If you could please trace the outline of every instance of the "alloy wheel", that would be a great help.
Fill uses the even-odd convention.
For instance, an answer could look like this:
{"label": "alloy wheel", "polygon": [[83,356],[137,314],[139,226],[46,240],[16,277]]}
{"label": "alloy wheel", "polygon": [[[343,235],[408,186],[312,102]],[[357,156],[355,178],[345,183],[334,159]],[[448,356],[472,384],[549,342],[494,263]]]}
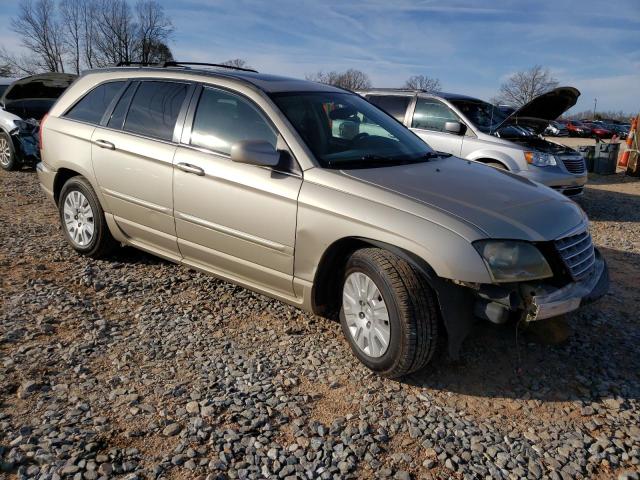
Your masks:
{"label": "alloy wheel", "polygon": [[362,272],[353,272],[346,278],[343,289],[343,311],[349,332],[358,348],[365,354],[375,358],[383,356],[388,349],[390,338],[390,326],[388,310],[380,291],[373,280]]}
{"label": "alloy wheel", "polygon": [[89,245],[93,239],[95,227],[94,222],[94,213],[90,203],[83,193],[77,190],[71,190],[65,199],[63,213],[65,226],[70,238],[77,247],[85,247]]}
{"label": "alloy wheel", "polygon": [[4,136],[0,136],[0,164],[5,167],[9,165],[11,161],[11,155],[12,155],[10,146],[8,140]]}

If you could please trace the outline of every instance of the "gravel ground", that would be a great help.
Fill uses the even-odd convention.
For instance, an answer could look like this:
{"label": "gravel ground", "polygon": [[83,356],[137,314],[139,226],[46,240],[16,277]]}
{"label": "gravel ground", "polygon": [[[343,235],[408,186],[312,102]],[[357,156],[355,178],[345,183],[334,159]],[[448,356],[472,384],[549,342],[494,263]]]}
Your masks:
{"label": "gravel ground", "polygon": [[549,345],[513,328],[480,324],[466,343],[460,362],[438,361],[427,371],[400,382],[377,378],[356,362],[337,324],[243,289],[130,249],[123,249],[107,262],[80,258],[64,243],[55,211],[40,192],[33,171],[0,174],[0,266],[2,302],[0,312],[0,477],[13,478],[312,478],[616,478],[637,479],[640,468],[640,343],[638,282],[640,267],[640,182],[619,175],[594,179],[580,202],[591,217],[594,237],[609,262],[612,278],[611,293],[599,302],[567,317],[570,339],[559,345]]}

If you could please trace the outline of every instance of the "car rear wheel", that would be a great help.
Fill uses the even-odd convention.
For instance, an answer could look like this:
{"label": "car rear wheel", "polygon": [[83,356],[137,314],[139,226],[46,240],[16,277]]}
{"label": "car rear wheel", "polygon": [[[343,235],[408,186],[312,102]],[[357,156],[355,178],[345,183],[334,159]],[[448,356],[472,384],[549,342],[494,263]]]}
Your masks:
{"label": "car rear wheel", "polygon": [[4,132],[0,132],[0,167],[5,170],[10,171],[17,170],[19,166],[17,161],[15,152],[13,144],[10,137]]}
{"label": "car rear wheel", "polygon": [[58,204],[61,222],[66,239],[77,252],[93,258],[100,258],[109,254],[118,244],[113,238],[107,226],[103,210],[93,189],[87,180],[77,175],[68,180],[62,188]]}
{"label": "car rear wheel", "polygon": [[348,260],[343,281],[340,317],[343,332],[357,358],[370,369],[386,377],[396,378],[421,369],[428,363],[435,353],[439,334],[439,318],[435,294],[423,277],[408,263],[390,252],[376,248],[367,248],[356,251]]}

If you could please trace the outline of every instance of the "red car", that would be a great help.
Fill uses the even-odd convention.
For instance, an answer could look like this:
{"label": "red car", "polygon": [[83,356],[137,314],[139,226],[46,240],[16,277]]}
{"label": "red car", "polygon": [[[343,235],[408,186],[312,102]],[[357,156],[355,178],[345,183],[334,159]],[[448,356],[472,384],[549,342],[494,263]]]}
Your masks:
{"label": "red car", "polygon": [[586,125],[579,121],[571,120],[560,121],[566,127],[569,132],[569,135],[575,137],[592,137],[592,131],[590,127]]}
{"label": "red car", "polygon": [[591,130],[592,134],[592,136],[596,137],[600,139],[608,139],[612,137],[614,133],[610,130],[599,125],[594,123],[593,123],[588,125],[588,126]]}

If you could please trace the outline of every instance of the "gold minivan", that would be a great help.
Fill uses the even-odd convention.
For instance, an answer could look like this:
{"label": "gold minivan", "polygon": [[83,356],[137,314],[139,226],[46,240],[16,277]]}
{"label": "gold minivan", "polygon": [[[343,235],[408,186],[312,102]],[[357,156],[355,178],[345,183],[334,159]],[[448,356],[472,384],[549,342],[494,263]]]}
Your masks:
{"label": "gold minivan", "polygon": [[410,130],[362,97],[340,88],[234,68],[170,62],[159,66],[114,67],[86,72],[63,95],[40,126],[42,159],[37,171],[44,190],[57,204],[64,234],[77,253],[102,258],[122,243],[209,273],[323,316],[339,316],[345,336],[356,356],[372,370],[396,378],[424,367],[443,343],[455,357],[473,322],[478,318],[497,323],[538,321],[568,312],[603,295],[608,287],[607,265],[592,244],[586,216],[574,202],[544,185],[478,163],[435,152]]}

